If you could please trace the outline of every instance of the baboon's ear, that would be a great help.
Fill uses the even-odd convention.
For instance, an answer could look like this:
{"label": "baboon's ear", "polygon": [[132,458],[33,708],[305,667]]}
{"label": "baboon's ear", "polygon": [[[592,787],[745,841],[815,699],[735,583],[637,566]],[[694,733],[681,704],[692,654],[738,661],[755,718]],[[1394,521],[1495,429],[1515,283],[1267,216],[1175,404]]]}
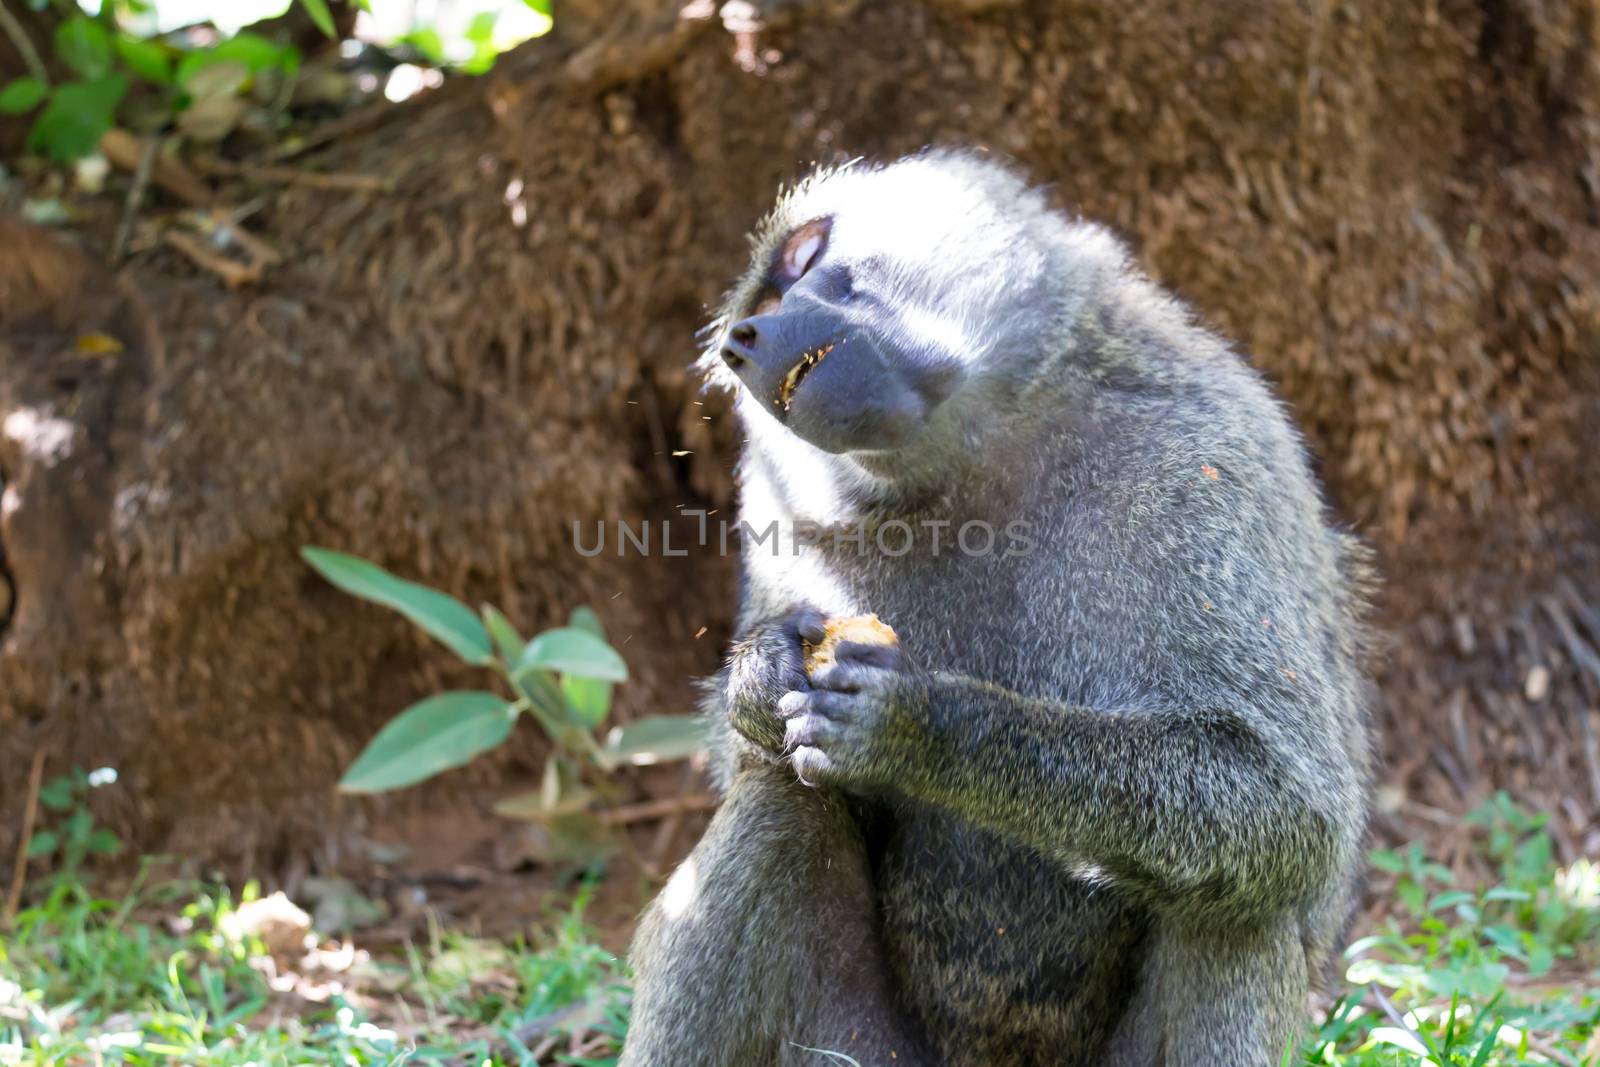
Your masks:
{"label": "baboon's ear", "polygon": [[786,289],[800,279],[815,263],[826,249],[831,227],[832,219],[824,217],[804,224],[791,233],[780,248],[773,267],[773,280],[780,290]]}
{"label": "baboon's ear", "polygon": [[816,263],[826,249],[832,223],[831,218],[823,217],[803,224],[792,231],[775,252],[760,289],[748,310],[753,314],[767,314],[777,310],[785,293]]}

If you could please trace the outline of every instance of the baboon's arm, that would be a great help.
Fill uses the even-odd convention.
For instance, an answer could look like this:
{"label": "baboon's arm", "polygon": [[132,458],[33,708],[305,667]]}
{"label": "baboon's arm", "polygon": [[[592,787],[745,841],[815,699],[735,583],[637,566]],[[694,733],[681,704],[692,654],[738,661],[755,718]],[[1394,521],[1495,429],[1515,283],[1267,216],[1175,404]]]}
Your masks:
{"label": "baboon's arm", "polygon": [[[1360,797],[1354,771],[1338,781],[1336,749],[1331,743],[1318,759],[1294,755],[1275,720],[1228,708],[1109,712],[1039,700],[960,675],[856,668],[840,670],[843,688],[791,694],[781,704],[797,769],[806,777],[856,787],[889,789],[955,811],[982,826],[1019,838],[1078,871],[1096,871],[1147,898],[1155,906],[1222,918],[1275,911],[1315,897],[1340,864],[1348,827],[1361,821],[1345,809]],[[862,681],[873,674],[890,677],[876,685]]]}

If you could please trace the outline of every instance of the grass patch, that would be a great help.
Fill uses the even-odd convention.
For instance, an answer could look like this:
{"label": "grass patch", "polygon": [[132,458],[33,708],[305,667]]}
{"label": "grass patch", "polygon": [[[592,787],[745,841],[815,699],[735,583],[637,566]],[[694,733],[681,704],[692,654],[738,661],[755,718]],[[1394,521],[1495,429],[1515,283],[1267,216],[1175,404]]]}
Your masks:
{"label": "grass patch", "polygon": [[[582,917],[589,890],[580,890],[569,909],[527,940],[488,940],[434,928],[416,944],[376,958],[293,924],[273,926],[274,909],[298,910],[280,897],[262,899],[253,885],[236,895],[207,884],[142,877],[108,900],[95,893],[81,865],[87,850],[61,855],[59,871],[32,887],[29,902],[0,940],[0,1066],[46,1064],[355,1065],[411,1063],[614,1065],[629,1016],[627,977],[617,958],[596,944]],[[1374,852],[1376,890],[1390,905],[1348,952],[1347,980],[1293,1067],[1510,1067],[1516,1065],[1600,1066],[1600,867],[1588,861],[1558,868],[1544,824],[1500,797],[1470,818],[1474,847],[1497,875],[1488,884],[1467,886],[1418,847]],[[95,831],[75,807],[56,813],[63,835],[86,843]]]}
{"label": "grass patch", "polygon": [[99,900],[80,883],[62,880],[35,905],[22,911],[0,947],[0,1064],[192,1064],[210,1067],[323,1064],[345,1067],[399,1063],[612,1064],[627,1022],[628,994],[617,958],[593,942],[581,919],[585,894],[535,942],[489,941],[441,933],[426,945],[380,960],[311,934],[298,957],[275,952],[245,922],[259,898],[249,886],[237,902],[219,888],[180,883],[133,891],[117,901]]}
{"label": "grass patch", "polygon": [[1303,1063],[1349,1067],[1438,1064],[1442,1067],[1505,1067],[1528,1064],[1600,1067],[1600,865],[1586,858],[1565,869],[1557,867],[1544,816],[1523,813],[1502,793],[1468,817],[1477,851],[1498,876],[1487,885],[1460,886],[1450,869],[1428,857],[1420,846],[1372,853],[1380,899],[1389,901],[1388,913],[1347,951],[1346,983],[1304,1055]]}

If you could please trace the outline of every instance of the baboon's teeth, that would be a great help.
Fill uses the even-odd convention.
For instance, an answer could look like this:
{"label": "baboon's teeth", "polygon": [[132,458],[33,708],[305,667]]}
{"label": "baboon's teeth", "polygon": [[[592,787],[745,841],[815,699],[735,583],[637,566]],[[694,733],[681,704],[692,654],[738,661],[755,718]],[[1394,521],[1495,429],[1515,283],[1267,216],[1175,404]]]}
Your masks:
{"label": "baboon's teeth", "polygon": [[816,349],[803,353],[800,359],[785,376],[781,384],[775,404],[788,411],[792,403],[793,395],[803,377],[834,349],[835,345],[830,342]]}

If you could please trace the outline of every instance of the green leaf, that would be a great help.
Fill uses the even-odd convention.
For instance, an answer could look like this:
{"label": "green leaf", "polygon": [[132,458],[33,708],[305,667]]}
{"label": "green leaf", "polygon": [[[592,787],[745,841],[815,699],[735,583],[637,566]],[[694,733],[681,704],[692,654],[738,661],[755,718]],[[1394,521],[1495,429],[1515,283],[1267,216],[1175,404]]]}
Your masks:
{"label": "green leaf", "polygon": [[64,826],[66,837],[69,841],[86,841],[93,827],[93,818],[86,808],[77,808],[67,819]]}
{"label": "green leaf", "polygon": [[461,64],[461,70],[465,73],[471,75],[483,74],[492,68],[498,54],[490,44],[478,43],[475,47],[473,55]]}
{"label": "green leaf", "polygon": [[566,675],[617,682],[625,681],[628,676],[626,664],[615,650],[601,638],[588,631],[571,627],[548,630],[534,638],[527,646],[515,667],[515,673],[536,669],[552,670]]}
{"label": "green leaf", "polygon": [[1537,976],[1545,974],[1554,966],[1555,956],[1553,949],[1548,945],[1536,943],[1530,947],[1527,956],[1526,967],[1530,975]]}
{"label": "green leaf", "polygon": [[465,40],[473,46],[473,54],[461,64],[462,70],[468,74],[481,74],[492,68],[498,54],[493,38],[499,14],[497,11],[485,11],[480,13],[473,18],[464,33]]}
{"label": "green leaf", "polygon": [[604,639],[606,635],[601,621],[595,612],[588,607],[581,605],[574,609],[570,616],[568,625],[573,628],[587,631],[600,638]]}
{"label": "green leaf", "polygon": [[564,674],[561,679],[561,689],[573,718],[589,729],[598,726],[608,715],[612,702],[613,686],[610,682]]}
{"label": "green leaf", "polygon": [[325,0],[301,0],[303,6],[314,23],[325,36],[332,38],[336,36],[335,24]]}
{"label": "green leaf", "polygon": [[442,38],[434,29],[424,27],[410,32],[401,37],[400,42],[415,47],[432,65],[444,65],[448,59]]}
{"label": "green leaf", "polygon": [[527,697],[533,713],[554,740],[563,741],[567,736],[567,728],[571,723],[568,707],[563,698],[556,680],[548,671],[529,669],[513,672],[514,681],[520,692]]}
{"label": "green leaf", "polygon": [[1476,898],[1473,893],[1457,890],[1451,890],[1436,895],[1428,906],[1428,911],[1436,911],[1464,903],[1475,902]]}
{"label": "green leaf", "polygon": [[48,855],[55,851],[59,844],[58,835],[52,831],[46,831],[35,834],[30,841],[26,853],[29,858],[35,858]]}
{"label": "green leaf", "polygon": [[608,735],[600,755],[609,769],[625,764],[644,765],[688,758],[705,747],[705,723],[700,717],[685,715],[650,716],[613,728]]}
{"label": "green leaf", "polygon": [[502,660],[509,665],[516,664],[526,646],[526,642],[503,614],[490,604],[484,604],[481,608],[481,613],[487,629]]}
{"label": "green leaf", "polygon": [[159,84],[171,83],[173,75],[171,58],[166,49],[154,41],[119,36],[114,40],[117,52],[128,69],[147,81]]}
{"label": "green leaf", "polygon": [[175,79],[178,84],[187,87],[195,74],[206,67],[221,63],[237,63],[253,73],[269,69],[280,69],[287,75],[299,70],[300,54],[293,46],[277,44],[257,34],[242,32],[209,48],[188,53],[178,62]]}
{"label": "green leaf", "polygon": [[75,781],[71,775],[64,775],[53,779],[42,786],[39,792],[39,800],[47,810],[59,812],[68,810],[74,805],[76,797]]}
{"label": "green leaf", "polygon": [[22,76],[12,81],[0,90],[0,114],[20,114],[31,110],[43,100],[48,92],[48,87],[38,79],[30,76]]}
{"label": "green leaf", "polygon": [[[590,729],[599,725],[609,713],[612,704],[613,686],[605,681],[565,674],[561,679],[561,689],[574,718]],[[586,631],[603,640],[605,636],[603,625],[594,611],[586,606],[578,606],[570,615],[569,628]]]}
{"label": "green leaf", "polygon": [[473,17],[464,33],[465,40],[476,43],[491,41],[499,15],[498,11],[484,11]]}
{"label": "green leaf", "polygon": [[83,79],[92,81],[106,77],[112,72],[113,50],[110,34],[99,21],[83,16],[78,16],[66,20],[56,27],[54,38],[56,54],[68,66]]}
{"label": "green leaf", "polygon": [[1533,899],[1532,895],[1526,891],[1504,886],[1496,886],[1485,891],[1483,898],[1485,902],[1507,901],[1516,902],[1525,902]]}
{"label": "green leaf", "polygon": [[462,602],[442,592],[399,578],[373,563],[352,555],[307,545],[301,549],[301,556],[328,581],[346,592],[397,611],[470,663],[487,664],[491,659],[490,639],[482,622]]}
{"label": "green leaf", "polygon": [[1404,860],[1395,851],[1384,849],[1377,849],[1370,852],[1369,861],[1375,868],[1388,873],[1399,873],[1404,870]]}
{"label": "green leaf", "polygon": [[88,839],[87,844],[88,851],[95,854],[114,855],[120,852],[122,848],[122,843],[120,839],[115,833],[108,829],[95,829]]}
{"label": "green leaf", "polygon": [[102,136],[113,125],[116,109],[127,89],[127,80],[119,74],[92,81],[66,83],[56,89],[30,131],[27,142],[29,149],[42,152],[59,161],[68,162],[91,154],[97,147]]}
{"label": "green leaf", "polygon": [[552,9],[550,0],[524,0],[526,6],[538,13],[547,17],[551,17]]}
{"label": "green leaf", "polygon": [[433,696],[411,706],[388,723],[347,770],[338,786],[345,793],[375,793],[397,789],[420,782],[441,772],[465,764],[475,756],[501,744],[510,733],[518,708],[493,693],[482,691],[452,691]]}

